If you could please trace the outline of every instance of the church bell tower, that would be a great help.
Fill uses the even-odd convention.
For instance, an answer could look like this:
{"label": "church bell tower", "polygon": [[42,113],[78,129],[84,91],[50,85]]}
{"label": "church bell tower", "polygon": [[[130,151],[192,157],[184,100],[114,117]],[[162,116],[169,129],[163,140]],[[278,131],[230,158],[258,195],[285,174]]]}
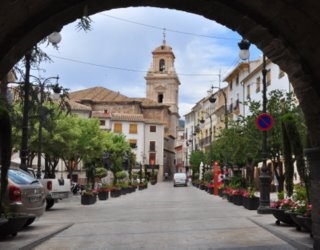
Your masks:
{"label": "church bell tower", "polygon": [[163,36],[163,41],[162,45],[158,47],[154,50],[152,52],[153,57],[151,66],[147,73],[145,78],[147,87],[146,92],[146,98],[150,99],[160,104],[168,105],[172,115],[176,116],[177,121],[178,123],[179,115],[178,105],[179,89],[180,81],[175,71],[174,64],[175,56],[170,46],[166,45],[165,32]]}

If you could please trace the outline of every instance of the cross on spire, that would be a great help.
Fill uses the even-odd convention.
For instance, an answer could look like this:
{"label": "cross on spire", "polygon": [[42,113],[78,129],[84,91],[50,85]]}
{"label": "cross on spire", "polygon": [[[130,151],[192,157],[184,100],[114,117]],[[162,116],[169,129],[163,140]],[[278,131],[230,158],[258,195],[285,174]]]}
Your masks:
{"label": "cross on spire", "polygon": [[163,28],[163,43],[165,46],[166,42],[166,34],[165,31],[166,33],[166,28]]}

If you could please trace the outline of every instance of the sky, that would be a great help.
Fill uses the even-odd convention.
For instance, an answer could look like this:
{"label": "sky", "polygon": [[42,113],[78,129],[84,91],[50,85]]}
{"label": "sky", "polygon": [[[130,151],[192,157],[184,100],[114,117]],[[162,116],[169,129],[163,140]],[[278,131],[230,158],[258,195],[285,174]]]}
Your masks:
{"label": "sky", "polygon": [[[175,57],[175,69],[181,83],[179,93],[179,113],[182,119],[201,98],[205,97],[211,85],[223,87],[227,85],[222,80],[240,61],[238,43],[242,38],[239,34],[222,25],[198,15],[180,11],[146,7],[132,8],[115,9],[90,16],[92,22],[90,31],[77,30],[78,20],[63,27],[60,33],[62,37],[57,49],[47,44],[42,44],[41,49],[50,56],[53,62],[40,64],[41,70],[33,73],[45,78],[59,75],[59,83],[71,92],[78,90],[99,86],[107,88],[133,98],[146,96],[146,82],[144,78],[152,62],[152,50],[161,45],[165,34],[166,44],[172,47]],[[251,44],[250,51],[250,60],[256,59],[263,53]]]}

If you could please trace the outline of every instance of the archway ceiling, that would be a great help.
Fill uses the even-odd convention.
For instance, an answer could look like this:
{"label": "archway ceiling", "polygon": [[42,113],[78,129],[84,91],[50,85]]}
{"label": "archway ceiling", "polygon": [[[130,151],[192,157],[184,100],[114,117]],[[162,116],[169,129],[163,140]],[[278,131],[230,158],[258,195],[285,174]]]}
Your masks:
{"label": "archway ceiling", "polygon": [[[301,88],[306,86],[300,86],[298,82],[317,82],[320,78],[320,71],[318,67],[320,63],[320,57],[317,52],[320,39],[318,34],[320,21],[319,15],[320,1],[308,0],[261,0],[257,1],[247,0],[234,0],[230,1],[222,0],[138,0],[134,1],[128,0],[70,0],[66,1],[48,0],[2,0],[0,6],[0,77],[4,76],[23,55],[27,49],[55,30],[59,30],[65,25],[72,22],[86,14],[90,15],[109,9],[128,7],[154,7],[175,9],[204,16],[209,19],[214,20],[232,29],[251,41],[284,70],[289,73],[290,79],[296,88]],[[316,91],[320,95],[320,88],[316,86]]]}

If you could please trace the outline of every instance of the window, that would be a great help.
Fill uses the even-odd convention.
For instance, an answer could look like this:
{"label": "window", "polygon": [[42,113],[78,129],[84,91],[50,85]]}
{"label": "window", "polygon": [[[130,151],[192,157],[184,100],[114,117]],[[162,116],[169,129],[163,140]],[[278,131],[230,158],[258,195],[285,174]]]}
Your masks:
{"label": "window", "polygon": [[250,85],[247,85],[247,99],[250,99],[251,94],[250,91]]}
{"label": "window", "polygon": [[129,127],[129,133],[132,134],[137,134],[137,124],[130,124]]}
{"label": "window", "polygon": [[162,72],[165,70],[165,60],[164,59],[160,59],[159,64],[159,71]]}
{"label": "window", "polygon": [[256,93],[260,92],[261,79],[262,78],[258,77],[256,79]]}
{"label": "window", "polygon": [[156,154],[154,153],[149,153],[149,165],[154,166],[156,161]]}
{"label": "window", "polygon": [[150,132],[156,132],[156,126],[155,125],[151,125],[150,128]]}
{"label": "window", "polygon": [[135,139],[129,139],[129,142],[130,146],[132,149],[137,148],[137,140]]}
{"label": "window", "polygon": [[233,82],[231,81],[229,85],[229,89],[232,90],[233,88]]}
{"label": "window", "polygon": [[267,70],[266,77],[266,82],[267,86],[271,85],[271,70],[269,70],[271,69]]}
{"label": "window", "polygon": [[149,144],[149,151],[153,152],[157,151],[155,150],[156,146],[156,142],[154,141],[150,141]]}
{"label": "window", "polygon": [[106,124],[105,120],[100,120],[100,126],[105,126],[105,122]]}
{"label": "window", "polygon": [[163,103],[163,99],[164,99],[163,93],[159,93],[158,96],[158,103]]}
{"label": "window", "polygon": [[122,133],[122,123],[115,123],[114,126],[114,132],[117,133]]}
{"label": "window", "polygon": [[239,75],[237,73],[236,80],[236,86],[240,85],[239,84]]}

